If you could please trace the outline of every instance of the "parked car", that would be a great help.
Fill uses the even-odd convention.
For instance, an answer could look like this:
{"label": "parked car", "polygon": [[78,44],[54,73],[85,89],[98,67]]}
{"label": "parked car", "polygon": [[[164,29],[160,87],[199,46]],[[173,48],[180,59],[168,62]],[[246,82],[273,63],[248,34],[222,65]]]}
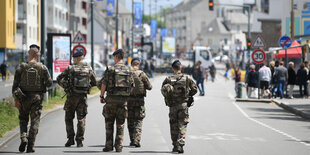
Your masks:
{"label": "parked car", "polygon": [[217,56],[212,59],[217,62],[223,61],[225,61],[229,60],[229,57],[227,55],[223,55],[221,56]]}
{"label": "parked car", "polygon": [[[94,68],[95,68],[94,70],[97,78],[98,77],[103,77],[104,71],[105,73],[106,68],[103,64],[98,61],[95,60],[94,63]],[[86,58],[83,62],[91,66],[91,60],[87,59]]]}

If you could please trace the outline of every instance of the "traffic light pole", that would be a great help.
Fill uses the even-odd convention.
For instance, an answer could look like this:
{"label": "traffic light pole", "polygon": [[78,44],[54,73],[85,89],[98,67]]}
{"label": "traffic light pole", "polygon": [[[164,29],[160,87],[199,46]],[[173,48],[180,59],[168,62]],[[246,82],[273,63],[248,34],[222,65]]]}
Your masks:
{"label": "traffic light pole", "polygon": [[94,14],[94,0],[91,0],[91,66],[94,71],[94,16],[93,18]]}

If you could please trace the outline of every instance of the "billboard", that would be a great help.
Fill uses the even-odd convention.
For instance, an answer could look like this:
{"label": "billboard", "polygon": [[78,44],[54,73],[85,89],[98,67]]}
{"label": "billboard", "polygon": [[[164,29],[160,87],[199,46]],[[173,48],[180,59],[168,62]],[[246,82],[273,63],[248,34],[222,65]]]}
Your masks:
{"label": "billboard", "polygon": [[137,24],[140,28],[142,24],[142,3],[140,2],[134,2],[134,19],[135,17],[134,22],[136,26]]}
{"label": "billboard", "polygon": [[168,35],[168,30],[166,28],[162,28],[161,31],[161,37],[167,37]]}
{"label": "billboard", "polygon": [[109,16],[113,16],[114,11],[114,7],[115,3],[114,0],[107,0],[107,15]]}
{"label": "billboard", "polygon": [[63,71],[70,65],[71,59],[71,35],[69,34],[48,34],[48,66],[50,70],[52,78],[55,81],[58,75],[60,75],[62,71]]}
{"label": "billboard", "polygon": [[163,40],[163,44],[162,42],[163,46],[163,53],[170,54],[174,54],[176,50],[175,38],[173,37],[164,37]]}
{"label": "billboard", "polygon": [[156,36],[157,30],[157,20],[151,20],[151,37],[153,40]]}

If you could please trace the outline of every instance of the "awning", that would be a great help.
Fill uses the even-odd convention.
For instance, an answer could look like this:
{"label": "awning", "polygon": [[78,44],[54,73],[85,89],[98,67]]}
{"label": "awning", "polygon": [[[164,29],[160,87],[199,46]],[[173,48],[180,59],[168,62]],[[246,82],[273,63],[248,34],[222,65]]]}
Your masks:
{"label": "awning", "polygon": [[[287,58],[301,58],[302,56],[302,51],[301,47],[295,47],[297,48],[293,48],[287,49]],[[280,52],[279,50],[279,53],[275,55],[275,58],[285,58],[285,50],[281,50]],[[291,47],[298,46],[300,45],[296,40],[292,43]]]}

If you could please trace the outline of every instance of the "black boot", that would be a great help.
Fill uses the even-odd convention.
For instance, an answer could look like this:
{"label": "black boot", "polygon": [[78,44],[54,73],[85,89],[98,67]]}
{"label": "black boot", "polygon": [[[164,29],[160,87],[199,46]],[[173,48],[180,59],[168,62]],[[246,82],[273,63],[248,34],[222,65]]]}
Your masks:
{"label": "black boot", "polygon": [[70,147],[70,146],[75,144],[74,139],[73,138],[69,138],[65,145],[65,147]]}
{"label": "black boot", "polygon": [[26,148],[26,146],[28,142],[27,138],[26,137],[22,137],[21,139],[21,143],[19,147],[19,151],[22,152],[24,152]]}
{"label": "black boot", "polygon": [[103,152],[108,152],[113,151],[113,147],[105,147],[104,149],[103,147]]}
{"label": "black boot", "polygon": [[77,140],[76,143],[77,141],[77,147],[83,147],[83,144],[81,140]]}
{"label": "black boot", "polygon": [[30,153],[31,153],[35,152],[34,148],[34,144],[30,142],[29,142],[27,146],[27,151],[25,152]]}
{"label": "black boot", "polygon": [[184,151],[183,146],[179,146],[177,149],[178,151],[176,152],[180,153],[184,153]]}

